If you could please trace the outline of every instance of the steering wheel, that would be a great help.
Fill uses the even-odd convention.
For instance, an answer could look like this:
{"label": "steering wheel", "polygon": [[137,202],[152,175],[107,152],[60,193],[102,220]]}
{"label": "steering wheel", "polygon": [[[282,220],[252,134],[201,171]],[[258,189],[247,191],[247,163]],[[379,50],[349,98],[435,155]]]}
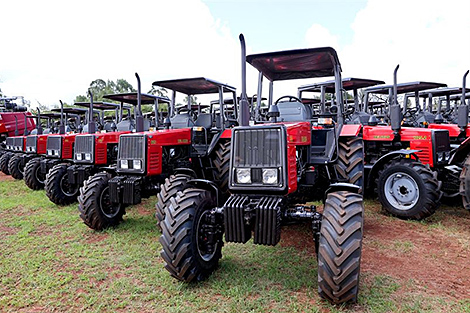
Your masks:
{"label": "steering wheel", "polygon": [[185,107],[186,108],[182,108],[178,110],[178,114],[180,114],[182,112],[188,112],[190,116],[193,120],[194,122],[197,118],[197,112],[193,110],[191,110]]}
{"label": "steering wheel", "polygon": [[275,101],[275,105],[277,105],[279,101],[285,98],[288,98],[289,100],[289,102],[295,102],[291,100],[294,100],[301,103],[303,102],[298,98],[294,96],[286,95],[281,97]]}
{"label": "steering wheel", "polygon": [[410,107],[412,108],[407,108],[405,111],[404,115],[402,116],[407,117],[413,117],[415,116],[412,116],[418,112],[418,108],[414,107]]}

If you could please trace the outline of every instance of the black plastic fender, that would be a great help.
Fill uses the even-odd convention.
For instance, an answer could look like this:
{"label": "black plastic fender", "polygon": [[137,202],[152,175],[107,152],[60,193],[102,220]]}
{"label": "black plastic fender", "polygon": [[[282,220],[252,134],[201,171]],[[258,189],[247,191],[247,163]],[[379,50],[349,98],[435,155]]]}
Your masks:
{"label": "black plastic fender", "polygon": [[197,188],[206,190],[212,193],[215,193],[216,196],[217,206],[220,207],[225,203],[220,203],[221,199],[222,199],[221,194],[221,192],[217,185],[213,182],[209,180],[203,179],[192,179],[187,182],[187,186],[192,186]]}

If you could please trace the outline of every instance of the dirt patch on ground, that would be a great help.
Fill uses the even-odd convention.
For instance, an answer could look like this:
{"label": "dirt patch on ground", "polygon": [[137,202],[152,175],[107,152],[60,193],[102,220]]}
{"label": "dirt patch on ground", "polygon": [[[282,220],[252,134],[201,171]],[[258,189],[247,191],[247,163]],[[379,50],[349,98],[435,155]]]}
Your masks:
{"label": "dirt patch on ground", "polygon": [[[373,275],[387,275],[397,280],[400,285],[410,287],[400,288],[397,292],[408,292],[442,296],[457,299],[468,299],[470,295],[470,244],[470,214],[461,208],[443,208],[444,212],[439,213],[437,218],[432,218],[428,221],[419,223],[404,221],[378,213],[380,208],[368,205],[364,228],[363,255],[361,265],[361,272]],[[306,224],[283,228],[281,246],[292,246],[299,250],[315,253],[310,225]]]}
{"label": "dirt patch on ground", "polygon": [[3,174],[5,173],[0,172],[0,182],[7,181],[14,181],[14,178],[8,175]]}

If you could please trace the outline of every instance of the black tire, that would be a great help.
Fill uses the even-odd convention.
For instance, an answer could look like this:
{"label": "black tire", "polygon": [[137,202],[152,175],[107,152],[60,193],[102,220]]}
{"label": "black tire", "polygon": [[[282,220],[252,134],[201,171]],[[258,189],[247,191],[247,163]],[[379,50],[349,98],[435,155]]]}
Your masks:
{"label": "black tire", "polygon": [[165,214],[165,209],[168,204],[169,206],[169,201],[172,197],[176,196],[177,192],[184,190],[187,181],[193,177],[185,174],[175,174],[177,175],[172,175],[168,178],[166,178],[164,184],[161,184],[161,190],[157,195],[156,212],[155,216],[157,220],[157,227],[161,232],[161,225],[160,225],[164,218]]}
{"label": "black tire", "polygon": [[364,158],[363,147],[363,142],[362,137],[340,137],[339,146],[338,157],[338,161],[336,167],[339,177],[349,183],[354,184],[358,186],[363,190],[364,186],[364,181],[363,176],[364,166],[363,162]]}
{"label": "black tire", "polygon": [[69,166],[69,164],[57,164],[50,170],[46,176],[45,184],[45,188],[46,194],[50,201],[58,205],[68,205],[77,202],[77,198],[79,190],[79,186],[76,184],[70,184],[68,180],[68,176],[67,169]]}
{"label": "black tire", "polygon": [[218,185],[222,193],[222,197],[221,201],[223,202],[227,199],[229,195],[228,184],[229,176],[230,158],[230,154],[231,148],[230,141],[224,141],[219,143],[217,148],[214,153],[214,157],[213,161],[216,169],[214,172],[215,183]]}
{"label": "black tire", "polygon": [[80,188],[80,193],[78,197],[80,217],[86,225],[95,230],[103,230],[110,227],[116,226],[123,220],[123,216],[125,213],[125,206],[122,204],[114,203],[110,203],[109,198],[109,189],[108,182],[112,175],[105,173],[97,173],[84,182],[84,186]]}
{"label": "black tire", "polygon": [[420,220],[430,216],[436,211],[440,204],[440,200],[442,196],[441,187],[442,183],[438,181],[436,172],[432,171],[428,165],[424,165],[418,161],[410,159],[394,159],[385,165],[383,169],[379,171],[377,182],[377,191],[379,200],[386,211],[398,218]]}
{"label": "black tire", "polygon": [[42,159],[43,158],[35,158],[31,160],[25,165],[24,175],[24,179],[25,183],[29,188],[33,190],[37,190],[44,189],[44,182],[46,178],[44,174],[41,173],[40,168],[40,163]]}
{"label": "black tire", "polygon": [[6,175],[10,175],[12,173],[10,173],[8,165],[9,165],[9,162],[13,154],[13,153],[10,152],[6,152],[5,155],[4,153],[0,159],[0,168],[2,172]]}
{"label": "black tire", "polygon": [[19,180],[23,179],[24,175],[24,168],[22,165],[22,156],[19,154],[14,154],[10,159],[8,164],[8,168],[10,173],[12,177],[18,180]]}
{"label": "black tire", "polygon": [[[168,207],[164,219],[161,224],[162,228],[162,234],[160,238],[160,242],[162,246],[161,255],[165,262],[165,267],[173,277],[179,280],[187,282],[205,280],[218,266],[218,262],[222,255],[221,251],[223,244],[222,237],[223,233],[221,229],[213,236],[208,236],[201,232],[200,222],[204,222],[209,223],[205,219],[208,215],[211,209],[216,206],[216,201],[213,195],[208,191],[200,189],[188,188],[182,192],[178,192],[177,196],[170,199],[171,203]],[[213,243],[207,243],[208,237],[213,239]]]}
{"label": "black tire", "polygon": [[323,213],[318,250],[318,291],[320,296],[336,304],[347,302],[357,302],[359,287],[360,266],[362,247],[364,210],[362,195],[346,191],[338,191],[328,194],[325,204]]}
{"label": "black tire", "polygon": [[468,156],[464,162],[460,176],[460,186],[459,190],[462,200],[463,206],[466,210],[470,211],[470,156]]}

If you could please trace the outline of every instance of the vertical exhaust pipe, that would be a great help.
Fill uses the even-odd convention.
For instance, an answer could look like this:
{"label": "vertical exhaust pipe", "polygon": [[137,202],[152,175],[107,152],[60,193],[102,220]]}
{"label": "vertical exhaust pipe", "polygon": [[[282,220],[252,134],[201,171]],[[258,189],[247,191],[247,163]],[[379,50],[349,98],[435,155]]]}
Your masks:
{"label": "vertical exhaust pipe", "polygon": [[[239,116],[239,122],[240,126],[249,126],[249,105],[246,92],[246,51],[245,40],[243,34],[240,34],[239,38],[241,47],[241,59],[242,65],[241,69],[242,81],[242,92],[240,100],[239,111],[240,109]],[[258,101],[260,101],[259,99],[258,97]]]}
{"label": "vertical exhaust pipe", "polygon": [[65,130],[64,117],[63,107],[64,107],[62,100],[58,100],[60,101],[61,108],[60,119],[59,130],[59,134],[65,134]]}
{"label": "vertical exhaust pipe", "polygon": [[40,110],[41,109],[37,108],[37,135],[42,135],[43,133],[43,129],[41,123],[41,119]]}
{"label": "vertical exhaust pipe", "polygon": [[465,99],[466,93],[466,80],[467,76],[469,73],[468,69],[463,76],[462,88],[462,92],[460,104],[457,113],[458,111],[458,125],[462,132],[464,132],[467,127],[469,120],[469,116],[468,118],[469,113],[469,109],[467,104],[466,103]]}
{"label": "vertical exhaust pipe", "polygon": [[96,133],[96,124],[93,118],[94,109],[93,96],[91,89],[88,89],[88,93],[90,97],[90,102],[88,116],[88,133],[92,134]]}
{"label": "vertical exhaust pipe", "polygon": [[18,125],[18,119],[16,115],[14,115],[15,121],[15,136],[19,136]]}
{"label": "vertical exhaust pipe", "polygon": [[401,110],[398,103],[397,84],[397,74],[399,67],[399,65],[397,65],[394,71],[393,84],[393,96],[392,94],[393,101],[391,105],[390,106],[390,118],[391,128],[393,131],[395,138],[398,139],[399,137],[399,132],[401,128],[402,114]]}
{"label": "vertical exhaust pipe", "polygon": [[136,132],[143,132],[144,130],[144,123],[142,111],[141,106],[141,84],[140,77],[137,72],[135,74],[137,81],[137,105],[135,109],[136,130]]}
{"label": "vertical exhaust pipe", "polygon": [[23,136],[28,136],[29,134],[27,127],[27,123],[28,123],[27,119],[27,115],[25,113],[24,116],[24,129]]}

